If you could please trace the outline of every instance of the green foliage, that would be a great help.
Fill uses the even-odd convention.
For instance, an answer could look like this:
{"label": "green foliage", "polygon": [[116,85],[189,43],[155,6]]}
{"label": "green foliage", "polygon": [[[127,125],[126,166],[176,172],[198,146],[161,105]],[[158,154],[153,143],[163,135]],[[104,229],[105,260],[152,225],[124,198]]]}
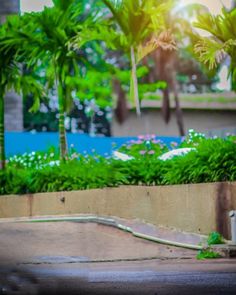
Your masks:
{"label": "green foliage", "polygon": [[[52,8],[45,7],[43,11],[36,13],[29,13],[17,18],[12,18],[13,21],[9,23],[10,28],[5,39],[0,44],[5,51],[9,50],[13,47],[17,49],[16,56],[21,60],[26,60],[29,68],[40,65],[45,67],[45,73],[48,89],[56,87],[58,97],[60,145],[60,152],[61,158],[65,158],[67,154],[66,136],[65,124],[64,126],[65,113],[71,110],[73,99],[73,94],[78,88],[78,81],[81,76],[80,65],[86,62],[81,50],[81,46],[85,45],[86,42],[91,41],[90,31],[95,27],[95,23],[94,18],[88,15],[85,17],[82,13],[82,7],[80,1],[73,1],[55,0]],[[35,89],[34,79],[29,79],[22,81],[29,84],[27,90]],[[33,106],[32,110],[38,109],[40,105],[38,98]],[[79,39],[80,41],[76,48],[72,45],[75,38]],[[82,30],[86,30],[87,36],[85,41],[82,34]],[[34,97],[38,97],[33,93]]]}
{"label": "green foliage", "polygon": [[78,90],[76,94],[76,97],[81,101],[87,100],[94,101],[94,103],[100,107],[112,106],[112,88],[111,81],[112,77],[110,72],[106,71],[102,72],[92,70],[88,70],[84,78],[79,79],[78,82]]}
{"label": "green foliage", "polygon": [[61,1],[55,1],[56,6],[49,8],[45,8],[42,12],[31,14],[28,16],[33,25],[31,25],[31,34],[29,40],[34,47],[34,51],[31,55],[32,58],[43,61],[47,67],[46,71],[48,83],[53,86],[57,83],[58,89],[59,103],[63,112],[67,112],[70,110],[72,101],[72,91],[77,88],[78,79],[80,78],[79,63],[82,59],[81,54],[78,54],[73,47],[69,46],[70,42],[78,35],[79,35],[83,27],[90,24],[91,20],[80,21],[81,11],[80,5],[73,1],[65,1],[67,2]]}
{"label": "green foliage", "polygon": [[117,175],[119,184],[140,185],[159,185],[163,183],[163,178],[165,174],[165,163],[152,156],[146,156],[144,157],[140,157],[136,159],[125,162],[118,160],[114,160],[113,165],[114,170],[120,172]]}
{"label": "green foliage", "polygon": [[[38,152],[27,153],[9,158],[6,172],[0,174],[0,184],[1,189],[0,194],[44,192],[49,191],[74,190],[115,186],[123,184],[128,185],[165,185],[228,181],[236,181],[236,143],[235,136],[229,136],[224,139],[218,138],[206,138],[201,134],[191,131],[184,142],[180,146],[194,146],[194,150],[185,155],[175,157],[164,161],[157,158],[169,149],[161,142],[157,140],[151,135],[147,137],[143,136],[139,137],[136,141],[129,142],[118,149],[120,151],[134,157],[134,160],[124,161],[102,157],[95,154],[82,156],[72,149],[65,161],[59,162],[59,154],[57,150],[51,149],[44,153]],[[221,237],[216,233],[211,233],[208,240],[208,244],[222,242]],[[176,147],[174,142],[172,147]]]}
{"label": "green foliage", "polygon": [[198,16],[198,20],[195,24],[195,26],[206,31],[210,33],[210,37],[199,37],[199,39],[195,46],[195,52],[198,54],[200,61],[207,65],[211,69],[215,67],[224,60],[226,55],[229,55],[231,58],[231,62],[229,70],[229,74],[232,77],[233,85],[235,85],[236,79],[236,31],[235,27],[236,19],[236,8],[232,9],[234,10],[228,11],[222,8],[222,14],[214,16],[209,13],[206,13]]}
{"label": "green foliage", "polygon": [[127,0],[117,1],[107,0],[103,0],[104,4],[109,8],[113,15],[117,23],[124,34],[124,37],[127,38],[127,43],[131,46],[138,46],[143,41],[150,36],[150,33],[154,32],[158,32],[164,25],[164,21],[163,14],[166,13],[171,6],[171,1],[161,1],[151,0],[145,1]]}
{"label": "green foliage", "polygon": [[48,151],[44,152],[37,152],[25,153],[22,155],[13,155],[15,156],[9,158],[8,161],[8,167],[11,167],[17,169],[22,169],[26,168],[33,169],[40,169],[47,165],[57,165],[59,158],[59,151],[52,147]]}
{"label": "green foliage", "polygon": [[[196,258],[200,260],[206,259],[210,259],[219,258],[222,256],[219,253],[215,252],[209,248],[207,248],[199,251]],[[209,246],[217,244],[224,244],[224,240],[222,236],[217,232],[212,232],[208,235],[207,244]]]}
{"label": "green foliage", "polygon": [[28,183],[30,175],[28,170],[26,169],[16,169],[12,167],[8,167],[5,171],[0,171],[0,193],[1,195],[12,194],[24,194],[29,192],[28,189]]}
{"label": "green foliage", "polygon": [[4,97],[7,91],[14,89],[16,92],[24,95],[29,94],[33,95],[34,103],[31,109],[35,111],[39,106],[40,99],[43,95],[43,88],[41,84],[35,78],[22,72],[22,63],[26,61],[25,59],[27,50],[25,48],[24,43],[20,42],[21,39],[13,34],[13,30],[20,30],[20,35],[23,36],[27,35],[27,28],[23,26],[22,18],[18,16],[12,16],[7,19],[7,22],[3,25],[0,24],[0,169],[4,169],[5,165],[5,147],[4,134],[5,130],[4,119]]}
{"label": "green foliage", "polygon": [[210,245],[220,244],[224,244],[224,240],[220,233],[216,232],[211,232],[208,236],[207,243],[210,247]]}
{"label": "green foliage", "polygon": [[[152,83],[143,83],[142,80],[145,79],[146,75],[149,73],[149,69],[145,66],[138,66],[136,70],[137,70],[138,87],[139,95],[140,100],[145,99],[149,99],[158,100],[157,90],[161,89],[165,89],[167,85],[165,81],[159,81]],[[122,88],[126,93],[129,88],[130,79],[131,71],[129,70],[121,70],[117,68],[113,68],[114,75],[120,82],[122,86]],[[132,103],[132,97],[128,96],[130,102]]]}
{"label": "green foliage", "polygon": [[108,161],[104,158],[98,156],[92,157],[93,156],[82,157],[82,156],[77,159],[72,160],[65,163],[62,163],[58,166],[52,166],[54,167],[47,166],[43,169],[37,170],[33,170],[31,174],[31,179],[29,189],[32,192],[39,192],[37,191],[45,192],[79,190],[87,189],[100,188],[112,186],[116,186],[115,171],[111,170],[111,166]]}
{"label": "green foliage", "polygon": [[94,154],[91,156],[88,155],[82,156],[71,150],[70,154],[66,161],[59,162],[59,152],[52,148],[45,153],[41,152],[34,152],[17,156],[11,157],[8,162],[6,173],[0,172],[0,194],[17,194],[41,192],[63,191],[78,190],[116,186],[120,183],[123,176],[121,176],[119,171],[115,171],[112,167],[112,161],[103,157]]}
{"label": "green foliage", "polygon": [[236,159],[236,144],[229,140],[217,138],[206,139],[199,143],[196,147],[196,149],[181,157],[175,157],[171,160],[167,160],[169,163],[169,167],[164,179],[164,184],[173,184],[196,183],[207,182],[228,181],[232,181],[236,179],[236,165],[235,167]]}
{"label": "green foliage", "polygon": [[199,260],[210,259],[221,258],[221,255],[218,253],[208,249],[203,249],[205,250],[200,250],[198,253],[196,258]]}
{"label": "green foliage", "polygon": [[124,0],[120,1],[108,0],[102,0],[104,4],[108,7],[114,17],[108,21],[109,28],[102,31],[103,38],[111,49],[121,50],[127,54],[130,58],[132,71],[131,70],[130,83],[130,99],[135,102],[137,114],[140,115],[140,104],[138,90],[138,85],[136,69],[138,63],[145,57],[160,46],[165,46],[170,50],[176,49],[174,40],[169,32],[165,31],[165,15],[172,6],[174,1],[139,0],[141,1],[131,0]]}
{"label": "green foliage", "polygon": [[189,147],[193,147],[197,146],[206,139],[205,135],[201,133],[197,132],[192,129],[190,129],[187,135],[184,140],[179,146],[181,148]]}
{"label": "green foliage", "polygon": [[147,84],[142,83],[141,85],[141,82],[138,86],[140,96],[140,100],[147,99],[152,99],[156,100],[158,99],[158,95],[156,93],[157,90],[164,89],[167,87],[167,83],[164,81],[159,81],[155,83],[145,83]]}

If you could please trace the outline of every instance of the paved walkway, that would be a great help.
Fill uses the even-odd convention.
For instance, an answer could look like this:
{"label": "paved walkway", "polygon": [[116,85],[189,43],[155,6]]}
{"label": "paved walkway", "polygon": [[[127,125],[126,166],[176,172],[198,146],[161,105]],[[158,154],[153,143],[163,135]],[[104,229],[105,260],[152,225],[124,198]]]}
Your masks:
{"label": "paved walkway", "polygon": [[[160,244],[135,237],[128,233],[112,227],[93,223],[63,222],[42,222],[38,223],[0,223],[0,230],[1,234],[0,245],[0,255],[1,261],[24,264],[39,263],[45,264],[62,263],[81,263],[95,261],[139,260],[155,258],[168,259],[181,258],[191,258],[195,257],[197,252],[194,250],[186,249]],[[163,229],[159,231],[167,237],[167,233]],[[138,225],[140,230],[144,230],[144,226]]]}

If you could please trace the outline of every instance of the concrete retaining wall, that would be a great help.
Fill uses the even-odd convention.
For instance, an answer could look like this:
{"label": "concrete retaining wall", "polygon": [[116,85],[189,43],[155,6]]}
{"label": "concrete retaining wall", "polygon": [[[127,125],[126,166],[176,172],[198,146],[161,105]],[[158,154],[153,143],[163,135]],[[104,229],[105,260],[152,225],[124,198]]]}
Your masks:
{"label": "concrete retaining wall", "polygon": [[114,216],[129,219],[138,219],[150,224],[167,226],[189,232],[207,234],[212,231],[219,231],[226,238],[230,239],[230,221],[228,215],[229,210],[236,210],[236,182],[226,183],[194,184],[186,185],[164,186],[155,186],[151,187],[141,186],[123,186],[116,188],[111,188],[66,192],[40,193],[39,194],[18,196],[13,195],[5,196],[0,196],[0,218],[41,216],[46,215],[90,214],[95,214],[101,216]]}

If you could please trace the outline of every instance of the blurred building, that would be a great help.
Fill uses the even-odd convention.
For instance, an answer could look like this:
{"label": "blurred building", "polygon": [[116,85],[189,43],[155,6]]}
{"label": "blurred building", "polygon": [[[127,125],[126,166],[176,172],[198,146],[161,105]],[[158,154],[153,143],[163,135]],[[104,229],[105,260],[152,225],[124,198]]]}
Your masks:
{"label": "blurred building", "polygon": [[[204,133],[209,136],[218,136],[223,137],[228,133],[236,134],[236,94],[232,92],[221,92],[223,93],[187,94],[180,94],[180,103],[183,111],[184,125],[185,132],[191,129]],[[136,136],[142,134],[156,134],[160,136],[179,136],[173,100],[171,100],[171,118],[168,124],[164,122],[161,109],[161,100],[158,101],[154,100],[142,101],[142,112],[141,117],[137,117],[135,110],[130,109],[129,114],[126,121],[121,125],[114,119],[112,123],[112,136]]]}
{"label": "blurred building", "polygon": [[1,17],[5,16],[9,14],[16,13],[18,13],[20,8],[20,4],[19,0],[1,0],[0,11],[0,13]]}
{"label": "blurred building", "polygon": [[[12,91],[12,92],[7,93],[6,97],[5,98],[5,129],[8,131],[23,131],[23,107],[22,100],[21,96],[18,95]],[[1,0],[0,7],[0,22],[4,22],[7,16],[7,15],[20,13],[19,12],[20,8],[20,4],[19,0]]]}

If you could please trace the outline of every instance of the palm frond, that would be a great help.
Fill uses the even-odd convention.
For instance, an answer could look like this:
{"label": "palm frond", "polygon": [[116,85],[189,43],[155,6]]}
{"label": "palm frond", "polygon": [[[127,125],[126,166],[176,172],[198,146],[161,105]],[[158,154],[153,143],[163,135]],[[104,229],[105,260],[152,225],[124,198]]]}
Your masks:
{"label": "palm frond", "polygon": [[224,48],[224,44],[216,41],[212,38],[203,38],[199,41],[198,41],[194,48],[196,53],[199,57],[200,61],[210,67],[208,69],[212,69],[216,67],[218,62],[219,63],[225,58],[226,54],[226,52]]}

